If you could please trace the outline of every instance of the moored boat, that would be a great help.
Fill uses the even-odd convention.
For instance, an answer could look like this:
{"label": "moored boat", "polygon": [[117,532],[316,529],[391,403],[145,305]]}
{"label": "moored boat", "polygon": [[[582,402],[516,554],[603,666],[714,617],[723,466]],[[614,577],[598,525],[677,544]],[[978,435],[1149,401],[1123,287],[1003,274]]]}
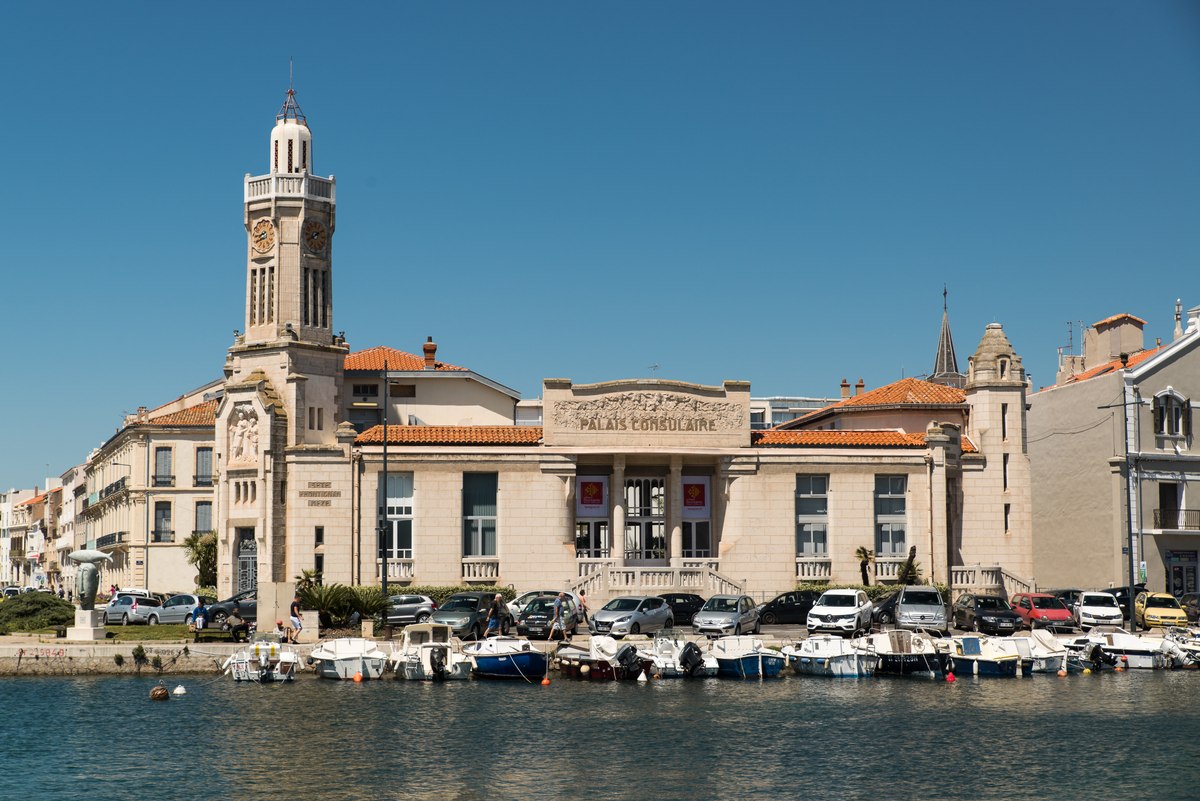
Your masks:
{"label": "moored boat", "polygon": [[374,641],[362,638],[340,638],[323,642],[309,654],[308,660],[320,677],[335,679],[351,680],[357,676],[362,679],[377,679],[382,676],[387,662],[387,654],[380,649]]}
{"label": "moored boat", "polygon": [[461,641],[454,637],[451,628],[445,624],[429,623],[410,624],[405,628],[398,648],[394,645],[389,660],[399,678],[411,680],[448,680],[469,678],[472,664],[470,658],[463,654]]}
{"label": "moored boat", "polygon": [[473,674],[479,678],[510,678],[531,681],[539,680],[546,674],[548,659],[547,655],[533,646],[527,639],[501,636],[463,645],[463,654],[473,662]]}
{"label": "moored boat", "polygon": [[[1083,635],[1067,641],[1067,646],[1098,666],[1108,664],[1129,669],[1162,669],[1173,667],[1175,663],[1174,644],[1166,642],[1163,637],[1134,634],[1115,627],[1105,626],[1096,626]],[[1101,654],[1097,660],[1097,648]]]}
{"label": "moored boat", "polygon": [[953,648],[947,654],[946,665],[949,670],[959,675],[967,675],[983,677],[1013,677],[1027,675],[1027,671],[1022,671],[1022,658],[1017,649],[1011,644],[1007,647],[1000,642],[1001,638],[993,638],[973,635],[952,638]]}
{"label": "moored boat", "polygon": [[948,641],[936,640],[922,633],[899,629],[893,629],[864,636],[851,641],[854,648],[878,658],[875,675],[935,677],[944,673],[945,663],[945,651],[949,649]]}
{"label": "moored boat", "polygon": [[278,635],[267,633],[256,633],[254,640],[231,655],[222,666],[226,674],[232,675],[235,681],[253,681],[263,683],[293,680],[299,664],[299,659],[294,649],[281,641]]}
{"label": "moored boat", "polygon": [[621,643],[606,635],[595,635],[590,638],[587,649],[571,644],[561,644],[553,657],[560,672],[564,677],[596,681],[627,680],[636,679],[641,675],[652,675],[653,664],[630,643]]}
{"label": "moored boat", "polygon": [[1022,670],[1029,673],[1046,673],[1057,674],[1061,672],[1074,673],[1081,672],[1085,665],[1079,655],[1068,650],[1065,645],[1046,629],[1032,629],[1028,636],[1016,635],[1002,639],[1002,644],[1013,648],[1023,659]]}
{"label": "moored boat", "polygon": [[742,635],[736,635],[719,638],[711,644],[711,653],[719,663],[718,675],[723,677],[742,678],[772,678],[780,675],[786,663],[786,658],[781,651],[765,646],[762,640],[754,636]]}
{"label": "moored boat", "polygon": [[651,662],[654,676],[662,678],[685,677],[708,677],[717,675],[719,668],[718,660],[710,654],[706,655],[697,644],[672,633],[660,632],[654,638],[649,648],[641,650],[640,654]]}
{"label": "moored boat", "polygon": [[878,656],[857,648],[847,639],[834,635],[814,635],[791,646],[785,646],[781,650],[797,675],[854,678],[872,676],[879,661]]}

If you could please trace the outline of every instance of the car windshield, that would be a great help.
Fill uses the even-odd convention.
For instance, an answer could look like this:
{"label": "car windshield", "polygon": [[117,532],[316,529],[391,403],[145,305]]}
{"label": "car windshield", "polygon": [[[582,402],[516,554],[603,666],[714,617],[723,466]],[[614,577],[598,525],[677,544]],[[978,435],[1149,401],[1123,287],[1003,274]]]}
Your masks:
{"label": "car windshield", "polygon": [[637,609],[640,603],[640,599],[634,598],[618,598],[611,601],[603,607],[603,610],[610,611],[632,611]]}
{"label": "car windshield", "polygon": [[1101,607],[1118,607],[1118,603],[1114,597],[1104,594],[1097,595],[1085,595],[1082,601],[1082,605],[1086,606]]}
{"label": "car windshield", "polygon": [[453,598],[447,601],[445,605],[440,608],[444,611],[447,610],[473,610],[478,609],[479,599],[475,597],[461,597],[459,598]]}
{"label": "car windshield", "polygon": [[732,612],[737,610],[738,606],[738,599],[731,597],[712,597],[703,606],[702,611],[717,612]]}
{"label": "car windshield", "polygon": [[818,605],[830,607],[854,607],[857,603],[854,595],[828,593],[821,596],[818,601]]}
{"label": "car windshield", "polygon": [[1034,608],[1040,609],[1065,610],[1066,607],[1060,599],[1052,597],[1034,597],[1031,599]]}
{"label": "car windshield", "polygon": [[1151,596],[1146,599],[1146,607],[1158,608],[1181,609],[1178,603],[1174,598],[1163,596]]}
{"label": "car windshield", "polygon": [[531,601],[524,609],[526,614],[550,613],[553,608],[554,599],[550,598],[538,598]]}
{"label": "car windshield", "polygon": [[941,605],[941,600],[939,594],[935,591],[906,591],[903,596],[902,603],[912,605]]}
{"label": "car windshield", "polygon": [[[1011,608],[1005,600],[997,597],[977,597],[977,606],[979,609],[994,610],[1010,610]],[[927,603],[935,604],[937,601],[930,601]]]}

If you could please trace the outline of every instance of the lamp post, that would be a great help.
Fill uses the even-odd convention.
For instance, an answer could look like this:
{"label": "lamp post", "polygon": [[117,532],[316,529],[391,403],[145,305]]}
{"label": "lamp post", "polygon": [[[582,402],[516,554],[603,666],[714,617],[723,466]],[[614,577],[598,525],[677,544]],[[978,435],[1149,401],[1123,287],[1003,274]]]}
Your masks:
{"label": "lamp post", "polygon": [[[1122,407],[1123,417],[1122,441],[1123,445],[1123,480],[1125,485],[1127,552],[1128,585],[1127,590],[1127,618],[1129,629],[1133,631],[1134,592],[1137,579],[1137,561],[1138,553],[1137,542],[1134,535],[1134,520],[1133,505],[1135,473],[1134,468],[1136,457],[1131,455],[1131,438],[1129,434],[1129,420],[1128,407],[1141,405],[1136,396],[1137,386],[1127,385],[1126,379],[1129,359],[1129,354],[1123,351],[1120,355],[1122,370],[1120,387],[1122,394],[1120,403],[1104,405],[1097,408],[1106,409],[1118,406]],[[1126,386],[1132,387],[1132,400],[1126,397]]]}
{"label": "lamp post", "polygon": [[386,356],[383,365],[383,428],[383,455],[382,478],[383,511],[378,528],[379,533],[378,542],[381,552],[381,585],[384,598],[388,597],[388,552],[392,533],[388,529],[388,433],[390,394],[390,387],[388,377],[388,364]]}

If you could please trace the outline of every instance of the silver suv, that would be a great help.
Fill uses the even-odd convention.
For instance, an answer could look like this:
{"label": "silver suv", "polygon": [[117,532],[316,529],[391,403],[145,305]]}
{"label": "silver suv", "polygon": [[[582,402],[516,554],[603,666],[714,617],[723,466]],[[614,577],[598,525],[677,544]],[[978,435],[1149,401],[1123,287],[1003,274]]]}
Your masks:
{"label": "silver suv", "polygon": [[118,622],[125,626],[131,623],[147,623],[150,612],[161,613],[162,604],[158,599],[142,597],[131,595],[119,595],[115,600],[110,602],[105,608],[103,614],[103,621],[104,625],[114,622]]}
{"label": "silver suv", "polygon": [[901,589],[896,605],[896,624],[898,628],[932,631],[946,633],[949,629],[945,604],[938,590],[931,586],[906,586]]}

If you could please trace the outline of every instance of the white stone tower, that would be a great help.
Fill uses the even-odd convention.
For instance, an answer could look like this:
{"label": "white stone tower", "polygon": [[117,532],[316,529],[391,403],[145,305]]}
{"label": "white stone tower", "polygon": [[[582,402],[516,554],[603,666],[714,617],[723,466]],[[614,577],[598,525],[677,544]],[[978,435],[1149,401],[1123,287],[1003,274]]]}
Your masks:
{"label": "white stone tower", "polygon": [[[295,575],[320,563],[321,549],[344,534],[349,547],[349,444],[353,438],[352,427],[337,428],[346,345],[342,337],[333,335],[332,248],[336,217],[335,179],[312,175],[313,152],[311,132],[290,88],[271,133],[268,174],[244,178],[244,223],[247,234],[244,333],[237,332],[225,362],[225,393],[218,409],[215,441],[220,474],[218,486],[218,589],[223,595],[256,586],[291,582]],[[260,613],[273,616],[270,599],[260,592]]]}

